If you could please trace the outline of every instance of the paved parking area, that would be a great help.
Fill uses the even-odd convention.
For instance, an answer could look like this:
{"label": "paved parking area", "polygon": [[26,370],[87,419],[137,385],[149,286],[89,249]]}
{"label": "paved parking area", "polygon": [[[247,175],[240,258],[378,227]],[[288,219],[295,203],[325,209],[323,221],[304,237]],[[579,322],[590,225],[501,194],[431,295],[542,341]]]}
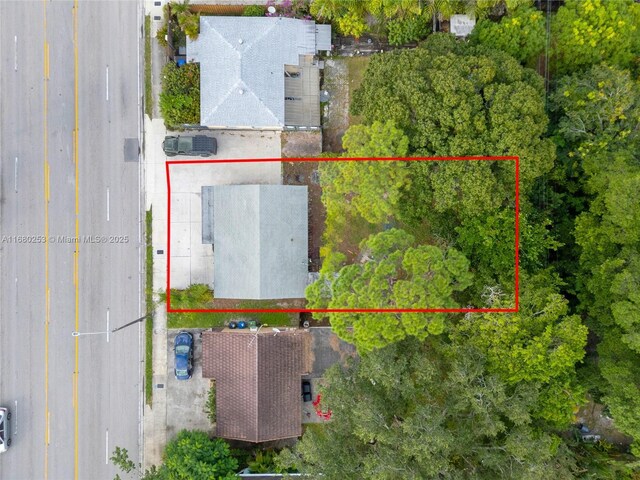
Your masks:
{"label": "paved parking area", "polygon": [[[216,155],[209,159],[276,158],[281,158],[281,131],[275,131],[230,130],[191,130],[183,132],[167,132],[167,135],[181,135],[185,136],[198,135],[210,136],[216,138],[218,150]],[[170,160],[182,160],[194,157],[177,156],[168,158]]]}
{"label": "paved parking area", "polygon": [[[309,375],[303,377],[304,380],[310,381],[312,388],[312,401],[316,399],[323,381],[322,379],[326,370],[336,363],[345,364],[348,360],[356,357],[357,353],[354,346],[342,340],[328,327],[314,327],[309,329],[312,338],[311,353],[311,371]],[[317,415],[315,408],[311,402],[302,402],[302,423],[321,423],[326,420]]]}
{"label": "paved parking area", "polygon": [[180,330],[168,330],[167,341],[167,382],[165,386],[166,392],[166,403],[167,413],[166,417],[167,439],[172,439],[181,429],[202,430],[213,433],[213,427],[204,411],[209,387],[209,379],[202,379],[202,343],[200,339],[200,330],[187,330],[194,335],[194,368],[192,378],[184,381],[176,379],[174,373],[174,356],[173,347],[174,339]]}
{"label": "paved parking area", "polygon": [[[204,283],[213,288],[213,251],[211,245],[202,244],[201,191],[202,186],[230,184],[282,184],[281,162],[223,163],[202,163],[202,164],[174,165],[170,166],[171,197],[171,288],[183,289],[194,283]],[[209,160],[265,158],[280,158],[280,132],[236,131],[207,131],[206,134],[213,136],[218,140],[218,154]],[[168,160],[180,160],[185,158],[178,156]],[[204,132],[192,132],[200,135]]]}

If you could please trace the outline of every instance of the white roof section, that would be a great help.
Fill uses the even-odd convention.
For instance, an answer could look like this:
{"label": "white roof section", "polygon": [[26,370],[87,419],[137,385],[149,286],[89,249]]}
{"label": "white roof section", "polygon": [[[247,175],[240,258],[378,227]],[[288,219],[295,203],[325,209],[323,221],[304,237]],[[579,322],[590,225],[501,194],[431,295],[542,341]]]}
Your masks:
{"label": "white roof section", "polygon": [[[248,17],[200,16],[200,33],[196,41],[187,40],[187,60],[200,63],[201,86],[200,101],[201,113],[200,124],[211,127],[240,128],[280,128],[285,125],[284,88],[284,64],[298,65],[300,55],[317,54],[319,47],[327,48],[327,26],[316,25],[313,21],[276,17]],[[330,48],[330,29],[328,47]]]}
{"label": "white roof section", "polygon": [[476,21],[474,17],[471,17],[465,14],[457,14],[451,16],[450,21],[450,32],[457,37],[465,37],[471,34],[471,33],[474,28]]}
{"label": "white roof section", "polygon": [[332,43],[331,40],[331,25],[318,24],[316,27],[316,47],[318,51],[327,51],[331,50]]}
{"label": "white roof section", "polygon": [[216,298],[249,299],[271,299],[304,298],[304,291],[308,281],[308,192],[306,186],[272,185],[222,185],[202,187],[203,214],[210,217],[210,222],[203,222],[204,228],[210,228],[212,232],[203,232],[203,238],[213,238],[214,254],[214,294]]}

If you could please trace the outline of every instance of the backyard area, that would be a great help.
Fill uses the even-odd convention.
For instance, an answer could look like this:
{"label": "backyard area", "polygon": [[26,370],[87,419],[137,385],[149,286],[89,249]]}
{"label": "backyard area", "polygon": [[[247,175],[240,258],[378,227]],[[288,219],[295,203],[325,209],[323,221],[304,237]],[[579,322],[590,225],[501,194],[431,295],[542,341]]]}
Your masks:
{"label": "backyard area", "polygon": [[325,64],[323,90],[327,91],[329,96],[328,102],[324,103],[322,111],[323,117],[323,152],[342,153],[342,136],[349,126],[359,122],[360,118],[349,115],[349,107],[352,93],[361,83],[370,57],[364,56],[356,56],[352,57],[339,57],[328,59]]}

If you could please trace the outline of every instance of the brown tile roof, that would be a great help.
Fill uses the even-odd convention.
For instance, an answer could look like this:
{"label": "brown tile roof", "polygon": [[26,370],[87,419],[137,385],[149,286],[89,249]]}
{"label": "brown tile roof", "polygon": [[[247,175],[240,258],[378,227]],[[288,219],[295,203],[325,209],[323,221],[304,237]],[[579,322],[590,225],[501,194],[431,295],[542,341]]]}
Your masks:
{"label": "brown tile roof", "polygon": [[303,330],[282,331],[276,334],[268,329],[257,334],[246,331],[203,331],[203,377],[216,379],[216,434],[222,438],[242,440],[249,442],[262,442],[292,437],[301,436],[301,375],[309,371],[308,358],[310,339],[309,333]]}

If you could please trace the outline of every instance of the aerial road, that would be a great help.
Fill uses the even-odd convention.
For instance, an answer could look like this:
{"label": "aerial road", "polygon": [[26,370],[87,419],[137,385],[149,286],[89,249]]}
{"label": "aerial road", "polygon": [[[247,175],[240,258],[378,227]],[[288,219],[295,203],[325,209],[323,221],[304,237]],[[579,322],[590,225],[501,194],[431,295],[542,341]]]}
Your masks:
{"label": "aerial road", "polygon": [[[12,446],[0,456],[0,479],[112,479],[118,471],[109,459],[116,445],[127,449],[134,462],[140,461],[142,388],[141,327],[138,323],[112,334],[108,332],[143,315],[141,299],[142,280],[141,165],[137,155],[140,133],[141,92],[139,83],[142,7],[138,1],[44,1],[0,1],[0,285],[0,406],[12,408]],[[128,157],[124,151],[125,139],[130,148]]]}

